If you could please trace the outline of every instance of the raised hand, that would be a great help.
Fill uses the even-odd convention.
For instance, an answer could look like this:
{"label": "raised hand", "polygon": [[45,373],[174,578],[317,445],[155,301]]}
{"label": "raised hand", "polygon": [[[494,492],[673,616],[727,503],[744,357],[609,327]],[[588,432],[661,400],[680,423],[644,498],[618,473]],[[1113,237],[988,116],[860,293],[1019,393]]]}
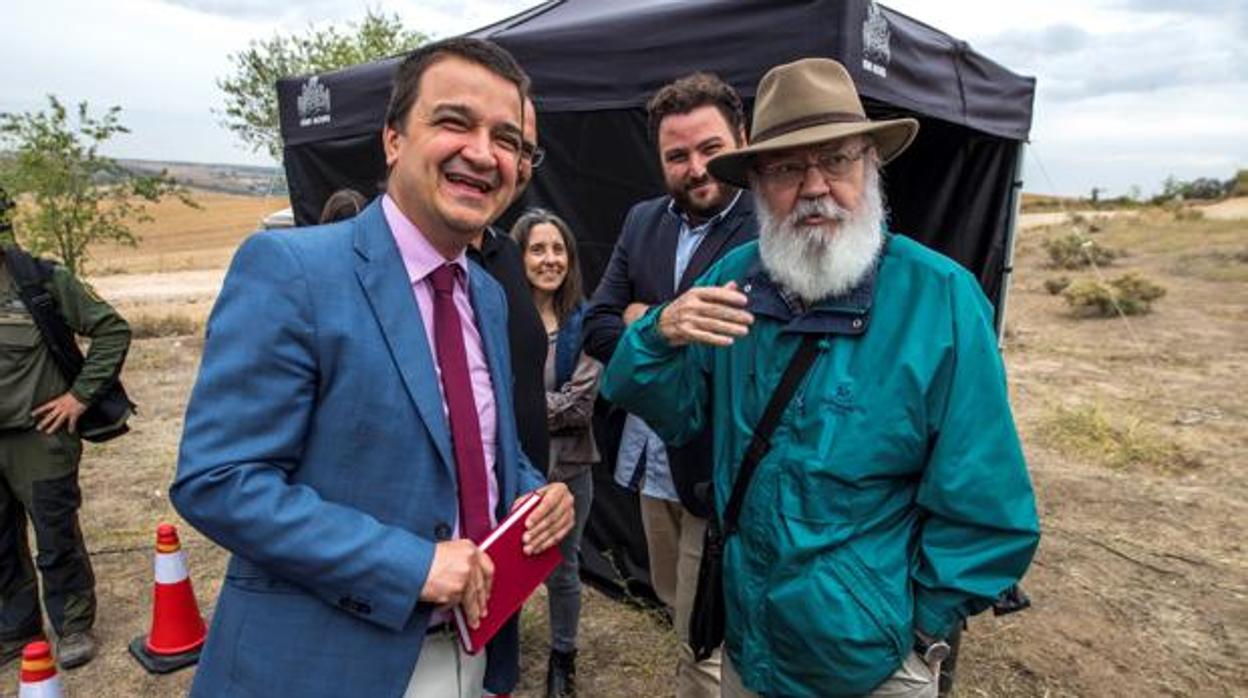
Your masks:
{"label": "raised hand", "polygon": [[696,342],[714,346],[729,346],[738,338],[747,335],[753,320],[752,314],[745,310],[748,298],[738,289],[735,281],[731,281],[721,287],[696,287],[687,291],[663,309],[658,322],[658,332],[674,347]]}

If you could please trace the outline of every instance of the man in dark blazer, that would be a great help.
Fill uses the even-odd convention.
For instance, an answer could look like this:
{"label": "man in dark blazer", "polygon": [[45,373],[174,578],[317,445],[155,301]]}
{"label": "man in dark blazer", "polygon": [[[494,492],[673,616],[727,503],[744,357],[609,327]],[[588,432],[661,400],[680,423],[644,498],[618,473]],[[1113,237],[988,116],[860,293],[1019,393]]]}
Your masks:
{"label": "man in dark blazer", "polygon": [[564,484],[545,485],[519,449],[514,416],[504,291],[464,253],[467,246],[513,199],[522,147],[521,107],[528,81],[510,54],[488,41],[452,39],[420,48],[397,68],[383,138],[388,170],[387,193],[349,221],[304,229],[257,233],[238,250],[210,319],[200,372],[188,409],[171,500],[187,521],[232,553],[191,693],[195,696],[443,696],[465,698],[511,691],[518,675],[517,635],[507,632],[474,657],[461,650],[448,610],[459,605],[471,626],[477,623],[489,598],[494,565],[478,545],[522,494],[536,490],[544,496],[527,521],[525,548],[531,555],[558,543],[572,527],[572,498]]}
{"label": "man in dark blazer", "polygon": [[[652,306],[674,299],[725,253],[757,237],[751,197],[710,177],[705,164],[711,157],[745,145],[742,102],[734,89],[712,75],[695,72],[660,89],[647,106],[651,133],[656,143],[668,194],[636,204],[629,212],[607,268],[591,300],[585,320],[585,352],[607,364],[626,326],[643,315]],[[659,439],[639,418],[627,417],[617,458],[616,482],[639,492],[653,587],[661,600],[672,609],[675,625],[682,642],[677,665],[677,697],[719,696],[719,654],[697,663],[687,642],[689,615],[692,606],[707,514],[710,510],[697,484],[711,480],[710,433],[681,449],[666,449]]]}

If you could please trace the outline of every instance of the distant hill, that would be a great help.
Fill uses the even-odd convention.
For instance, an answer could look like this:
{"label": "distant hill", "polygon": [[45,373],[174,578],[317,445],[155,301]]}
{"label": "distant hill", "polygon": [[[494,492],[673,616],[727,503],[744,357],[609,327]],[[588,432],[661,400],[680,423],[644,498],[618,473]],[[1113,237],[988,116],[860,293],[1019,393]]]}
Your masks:
{"label": "distant hill", "polygon": [[118,159],[119,163],[129,171],[142,175],[157,174],[163,170],[183,185],[199,189],[235,194],[255,196],[287,196],[287,187],[284,172],[280,167],[142,160]]}

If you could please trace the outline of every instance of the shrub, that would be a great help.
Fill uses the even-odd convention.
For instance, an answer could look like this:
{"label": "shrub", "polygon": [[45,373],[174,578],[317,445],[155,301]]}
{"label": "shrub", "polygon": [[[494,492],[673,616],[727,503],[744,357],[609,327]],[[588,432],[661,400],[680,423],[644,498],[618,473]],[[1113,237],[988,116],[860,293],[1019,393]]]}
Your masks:
{"label": "shrub", "polygon": [[1138,418],[1117,416],[1113,418],[1096,405],[1073,408],[1060,406],[1046,417],[1041,427],[1042,438],[1051,446],[1068,455],[1099,461],[1111,467],[1122,468],[1136,464],[1150,465],[1165,470],[1181,472],[1201,466],[1201,461],[1165,437],[1149,424]]}
{"label": "shrub", "polygon": [[1236,175],[1227,183],[1226,187],[1229,196],[1248,196],[1248,170],[1242,169],[1237,171]]}
{"label": "shrub", "polygon": [[1065,275],[1058,277],[1049,279],[1044,282],[1044,289],[1051,295],[1058,295],[1071,285],[1071,279]]}
{"label": "shrub", "polygon": [[1063,236],[1044,240],[1043,246],[1050,258],[1051,266],[1060,269],[1081,269],[1093,264],[1103,266],[1111,264],[1121,254],[1085,237],[1081,233],[1073,232]]}
{"label": "shrub", "polygon": [[1151,312],[1152,302],[1164,296],[1166,291],[1163,287],[1135,273],[1128,273],[1105,284],[1091,280],[1084,280],[1073,284],[1062,292],[1063,297],[1078,317],[1113,317],[1120,311],[1126,315],[1137,315]]}

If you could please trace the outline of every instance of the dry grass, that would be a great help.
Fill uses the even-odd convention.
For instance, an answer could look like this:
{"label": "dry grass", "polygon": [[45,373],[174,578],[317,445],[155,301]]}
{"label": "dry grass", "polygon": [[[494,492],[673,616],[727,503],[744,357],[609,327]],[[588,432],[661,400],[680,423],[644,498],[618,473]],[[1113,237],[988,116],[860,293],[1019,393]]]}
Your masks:
{"label": "dry grass", "polygon": [[134,339],[146,339],[162,337],[178,337],[198,334],[202,328],[201,322],[187,314],[166,313],[159,315],[140,314],[128,318]]}
{"label": "dry grass", "polygon": [[1120,315],[1141,315],[1151,312],[1153,302],[1165,296],[1167,289],[1134,272],[1106,281],[1084,279],[1070,285],[1061,292],[1076,317],[1112,318]]}
{"label": "dry grass", "polygon": [[1161,434],[1160,429],[1145,418],[1128,415],[1111,415],[1106,409],[1094,404],[1075,407],[1057,406],[1040,426],[1038,432],[1046,445],[1068,456],[1092,462],[1098,462],[1114,468],[1127,468],[1135,466],[1149,466],[1158,470],[1176,473],[1186,472],[1200,465],[1199,460],[1185,453],[1178,445]]}
{"label": "dry grass", "polygon": [[202,191],[194,191],[194,198],[203,208],[194,210],[174,201],[165,201],[148,208],[156,220],[135,226],[135,232],[142,239],[138,248],[110,245],[93,249],[93,259],[89,271],[96,276],[130,273],[165,272],[195,269],[213,269],[225,267],[237,246],[248,234],[257,230],[261,219],[270,212],[290,205],[286,199],[274,197],[261,198]]}

